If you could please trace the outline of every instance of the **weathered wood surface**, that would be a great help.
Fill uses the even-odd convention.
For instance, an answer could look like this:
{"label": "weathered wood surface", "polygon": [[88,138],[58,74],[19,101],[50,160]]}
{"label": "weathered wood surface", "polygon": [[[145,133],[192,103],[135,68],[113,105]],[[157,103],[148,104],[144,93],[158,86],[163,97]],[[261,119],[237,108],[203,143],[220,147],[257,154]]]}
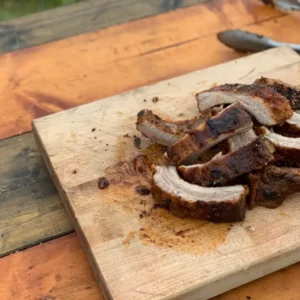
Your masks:
{"label": "weathered wood surface", "polygon": [[194,5],[209,1],[207,0],[144,0],[140,1],[124,0],[86,0],[83,2],[30,15],[28,16],[8,21],[0,22],[0,53],[4,53],[38,45],[92,31],[130,21]]}
{"label": "weathered wood surface", "polygon": [[[103,298],[77,238],[75,234],[71,234],[60,238],[1,259],[0,262],[0,295],[1,299],[10,300],[20,299],[29,300],[35,299],[42,300],[102,300]],[[288,268],[286,268],[216,297],[210,300],[295,300],[300,298],[299,280],[300,272],[300,262]]]}
{"label": "weathered wood surface", "polygon": [[[141,185],[151,186],[143,174],[136,173],[130,166],[133,159],[148,151],[150,157],[158,154],[149,150],[149,141],[145,138],[141,137],[144,150],[137,150],[131,137],[139,134],[135,129],[136,113],[145,108],[150,109],[167,118],[177,117],[183,113],[185,118],[191,118],[198,114],[194,93],[208,88],[216,83],[251,83],[256,79],[263,76],[281,79],[293,85],[300,85],[300,68],[299,55],[287,48],[283,47],[263,52],[237,60],[174,78],[49,116],[34,120],[34,131],[47,166],[69,212],[91,262],[98,282],[110,299],[118,300],[127,299],[195,299],[204,300],[292,264],[300,260],[300,243],[299,194],[292,197],[276,210],[270,210],[260,207],[248,212],[244,222],[233,224],[228,229],[228,224],[214,224],[197,220],[181,220],[165,210],[152,210],[153,200],[151,195],[142,197],[136,193],[136,186]],[[101,176],[107,176],[111,183],[107,190],[98,190],[97,179]],[[256,228],[256,232],[251,232],[247,229],[250,225]],[[152,97],[158,97],[159,101],[153,104]],[[181,236],[179,232],[188,232]]]}
{"label": "weathered wood surface", "polygon": [[72,227],[70,222],[63,207],[54,185],[42,160],[41,155],[38,149],[31,133],[0,141],[0,238],[0,257],[10,253],[68,233],[72,231]]}
{"label": "weathered wood surface", "polygon": [[291,42],[299,41],[298,27],[299,23],[298,17],[284,17],[281,13],[270,8],[255,0],[220,0],[124,24],[106,29],[28,49],[17,52],[5,54],[0,57],[0,85],[1,116],[0,139],[31,130],[31,120],[35,118],[129,90],[141,86],[230,60],[242,55],[227,48],[217,41],[215,32],[234,27],[253,28],[260,32],[283,40],[288,36]]}

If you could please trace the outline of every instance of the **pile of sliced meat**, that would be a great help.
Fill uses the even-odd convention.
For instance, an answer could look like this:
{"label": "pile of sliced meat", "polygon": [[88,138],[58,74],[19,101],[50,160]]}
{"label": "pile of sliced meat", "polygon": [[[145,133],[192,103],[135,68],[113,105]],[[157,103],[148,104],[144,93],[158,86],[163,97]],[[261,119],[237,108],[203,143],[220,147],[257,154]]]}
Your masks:
{"label": "pile of sliced meat", "polygon": [[300,90],[281,81],[267,78],[260,78],[250,85],[240,84],[224,84],[196,94],[196,98],[200,116],[193,119],[179,122],[164,120],[149,110],[143,110],[137,114],[137,129],[145,136],[155,142],[168,147],[166,154],[171,164],[167,166],[153,166],[153,179],[152,194],[157,203],[180,217],[190,217],[217,222],[231,222],[244,220],[247,207],[251,210],[254,206],[259,205],[269,208],[277,208],[289,196],[300,191],[300,114],[296,113],[300,106]]}

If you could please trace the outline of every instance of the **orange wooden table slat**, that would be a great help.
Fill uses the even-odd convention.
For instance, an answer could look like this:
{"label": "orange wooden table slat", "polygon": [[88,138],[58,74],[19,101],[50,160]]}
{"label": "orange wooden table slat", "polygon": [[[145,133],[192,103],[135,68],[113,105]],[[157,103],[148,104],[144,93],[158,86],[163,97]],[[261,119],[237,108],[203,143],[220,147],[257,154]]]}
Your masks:
{"label": "orange wooden table slat", "polygon": [[86,259],[75,233],[69,235],[23,251],[0,259],[0,299],[11,300],[31,300],[35,299],[44,300],[64,299],[83,300],[87,299],[92,300],[102,300],[103,298]]}
{"label": "orange wooden table slat", "polygon": [[[31,120],[35,118],[119,93],[138,87],[236,58],[240,55],[220,44],[215,37],[216,32],[229,28],[241,27],[272,19],[283,15],[282,13],[265,6],[257,0],[215,0],[207,3],[125,24],[24,50],[18,52],[5,54],[0,57],[0,88],[1,116],[0,139],[4,138],[31,130]],[[286,36],[285,32],[281,32],[282,39]]]}

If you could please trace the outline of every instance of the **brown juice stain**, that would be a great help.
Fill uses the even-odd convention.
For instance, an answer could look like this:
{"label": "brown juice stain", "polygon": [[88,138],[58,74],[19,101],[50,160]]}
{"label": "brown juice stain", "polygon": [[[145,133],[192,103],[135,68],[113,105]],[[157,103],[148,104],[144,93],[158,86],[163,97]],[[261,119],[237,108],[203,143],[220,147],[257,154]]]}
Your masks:
{"label": "brown juice stain", "polygon": [[[164,152],[162,146],[151,145],[146,148],[140,149],[138,155],[130,161],[121,161],[117,164],[106,169],[106,177],[110,182],[109,188],[100,191],[105,203],[116,206],[116,210],[121,209],[134,218],[138,218],[141,227],[135,231],[130,231],[123,241],[124,246],[128,247],[131,241],[138,236],[144,246],[150,244],[196,254],[202,254],[213,250],[220,245],[224,243],[231,228],[231,224],[214,224],[210,222],[187,218],[182,219],[165,210],[156,206],[151,194],[142,196],[136,192],[136,187],[142,185],[151,189],[152,172],[151,167],[152,164],[169,164],[163,154]],[[125,143],[122,143],[122,153],[126,153],[124,147]],[[130,141],[125,144],[133,150],[134,146],[130,146]],[[131,138],[126,139],[131,140]]]}
{"label": "brown juice stain", "polygon": [[125,246],[129,246],[131,241],[131,240],[135,239],[138,234],[136,231],[131,231],[131,233],[130,231],[124,240],[123,239],[123,243]]}

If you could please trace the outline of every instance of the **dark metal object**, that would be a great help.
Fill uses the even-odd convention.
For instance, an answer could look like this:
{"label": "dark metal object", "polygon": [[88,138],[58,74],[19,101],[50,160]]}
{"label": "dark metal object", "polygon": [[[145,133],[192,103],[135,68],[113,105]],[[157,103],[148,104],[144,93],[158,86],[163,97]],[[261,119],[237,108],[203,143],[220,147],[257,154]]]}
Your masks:
{"label": "dark metal object", "polygon": [[288,11],[295,10],[300,10],[300,1],[298,0],[262,0],[262,2],[268,5],[272,5],[274,7],[284,10]]}
{"label": "dark metal object", "polygon": [[273,40],[268,37],[245,31],[239,30],[225,30],[227,31],[220,32],[217,36],[220,41],[227,46],[237,51],[242,52],[257,52],[276,47],[281,46],[287,45],[300,54],[300,44],[294,44],[284,43]]}

